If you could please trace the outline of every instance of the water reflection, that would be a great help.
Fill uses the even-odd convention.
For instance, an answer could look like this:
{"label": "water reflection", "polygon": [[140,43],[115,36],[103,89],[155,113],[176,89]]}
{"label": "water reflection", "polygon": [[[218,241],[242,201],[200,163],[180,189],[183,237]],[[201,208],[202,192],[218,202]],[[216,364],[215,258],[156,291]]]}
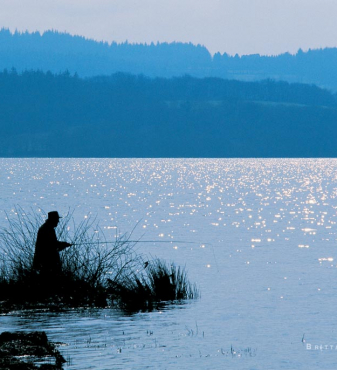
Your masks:
{"label": "water reflection", "polygon": [[[66,369],[97,369],[108,368],[112,362],[117,367],[119,359],[121,368],[125,368],[129,355],[142,358],[142,362],[147,360],[143,356],[144,351],[165,348],[172,343],[170,338],[169,343],[163,344],[169,338],[162,338],[160,333],[164,333],[168,327],[172,330],[176,324],[170,321],[172,309],[176,314],[189,307],[186,301],[185,304],[163,305],[161,310],[154,313],[127,313],[123,311],[107,309],[88,309],[68,310],[61,312],[50,312],[45,310],[17,311],[0,317],[1,323],[1,331],[12,331],[16,330],[27,331],[42,330],[46,332],[51,341],[60,342],[60,350],[68,362]],[[124,359],[123,353],[128,354]]]}
{"label": "water reflection", "polygon": [[[56,208],[65,214],[69,207],[75,208],[75,216],[79,222],[89,213],[98,215],[101,227],[113,238],[119,233],[129,232],[138,221],[140,226],[135,230],[134,239],[172,241],[172,243],[138,243],[141,254],[156,256],[186,267],[190,280],[196,282],[201,291],[201,299],[194,303],[168,309],[163,307],[156,311],[130,314],[109,310],[70,311],[61,313],[21,313],[0,317],[1,329],[46,330],[55,340],[67,343],[65,349],[72,359],[71,369],[175,369],[179,368],[216,369],[262,368],[275,368],[277,363],[289,368],[312,368],[314,356],[303,349],[301,339],[305,332],[307,341],[335,343],[335,325],[327,317],[334,317],[337,303],[336,284],[337,160],[331,159],[125,159],[0,159],[1,177],[0,226],[6,224],[4,210],[14,213],[14,204],[46,210]],[[247,363],[234,362],[222,353],[229,353],[232,345],[234,349],[257,348],[256,357],[247,359]],[[319,366],[322,370],[336,368],[333,356],[326,355]],[[198,323],[198,335],[187,335]],[[194,244],[176,243],[180,239]]]}

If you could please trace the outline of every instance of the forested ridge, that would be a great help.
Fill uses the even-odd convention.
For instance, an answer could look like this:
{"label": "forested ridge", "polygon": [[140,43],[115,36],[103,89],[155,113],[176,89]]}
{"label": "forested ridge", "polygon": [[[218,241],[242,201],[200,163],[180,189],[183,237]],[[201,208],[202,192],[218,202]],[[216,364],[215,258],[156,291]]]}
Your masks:
{"label": "forested ridge", "polygon": [[267,80],[259,82],[244,82],[212,78],[196,78],[189,76],[173,78],[152,78],[121,73],[84,79],[69,73],[54,74],[50,72],[28,71],[21,73],[5,70],[0,75],[0,156],[7,157],[212,157],[337,157],[337,109],[336,96],[328,91],[311,85],[297,84]]}
{"label": "forested ridge", "polygon": [[76,73],[81,77],[92,77],[98,75],[110,75],[117,72],[136,74],[142,74],[152,77],[167,77],[182,76],[186,74],[196,77],[217,77],[247,81],[257,81],[265,79],[281,80],[292,82],[314,84],[337,92],[337,48],[329,48],[304,51],[300,50],[294,55],[288,53],[272,56],[254,55],[232,56],[225,53],[217,53],[212,56],[205,46],[188,43],[175,42],[171,43],[141,44],[99,42],[82,37],[54,31],[48,31],[41,34],[37,32],[12,33],[6,29],[1,29],[0,34],[0,70],[15,68],[20,72],[27,70],[40,70],[46,72],[58,73],[68,70],[72,74]]}

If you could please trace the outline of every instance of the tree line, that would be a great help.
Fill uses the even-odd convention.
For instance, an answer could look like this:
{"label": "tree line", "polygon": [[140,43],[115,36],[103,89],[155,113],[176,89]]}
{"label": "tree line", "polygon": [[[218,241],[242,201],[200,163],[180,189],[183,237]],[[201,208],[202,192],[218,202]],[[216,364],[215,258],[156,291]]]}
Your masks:
{"label": "tree line", "polygon": [[81,37],[55,31],[48,31],[43,33],[13,32],[3,28],[0,32],[0,70],[15,68],[20,72],[29,69],[55,73],[59,73],[68,70],[72,73],[77,73],[81,77],[92,77],[98,75],[109,75],[119,72],[135,74],[142,74],[152,77],[164,77],[168,78],[188,74],[195,77],[216,77],[249,81],[256,81],[264,79],[282,80],[293,83],[300,83],[315,84],[333,91],[337,91],[337,73],[335,68],[337,61],[337,48],[329,48],[304,51],[300,50],[294,55],[287,53],[274,56],[253,55],[233,56],[223,53],[216,53],[213,57],[205,46],[181,42],[141,44],[99,42]]}
{"label": "tree line", "polygon": [[107,76],[84,78],[66,72],[59,74],[37,71],[18,72],[5,70],[0,75],[0,156],[5,157],[199,157],[332,157],[337,155],[336,96],[315,86],[272,81],[252,82],[248,83],[217,78],[196,78],[189,76],[174,78],[151,78],[120,73]]}

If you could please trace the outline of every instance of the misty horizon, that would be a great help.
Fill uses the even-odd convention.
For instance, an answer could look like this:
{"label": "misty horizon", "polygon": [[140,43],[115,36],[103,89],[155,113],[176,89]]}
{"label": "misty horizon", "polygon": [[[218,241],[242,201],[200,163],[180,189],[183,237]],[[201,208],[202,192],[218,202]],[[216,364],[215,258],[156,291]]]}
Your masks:
{"label": "misty horizon", "polygon": [[246,81],[259,81],[267,79],[292,83],[302,83],[313,84],[337,92],[337,75],[335,71],[335,66],[337,62],[337,48],[310,50],[305,52],[301,49],[295,54],[286,53],[275,56],[266,56],[255,54],[242,56],[216,53],[212,56],[208,49],[200,44],[186,43],[160,43],[140,44],[136,43],[98,42],[83,36],[74,36],[65,32],[51,31],[31,33],[27,31],[23,33],[18,31],[14,33],[3,27],[0,31],[0,70],[15,68],[19,72],[27,70],[38,70],[59,73],[67,70],[72,74],[76,73],[82,77],[91,77],[101,75],[109,75],[119,72],[166,78],[187,75],[200,78],[207,77],[216,77]]}
{"label": "misty horizon", "polygon": [[298,49],[307,50],[337,46],[337,29],[335,19],[337,8],[337,2],[315,0],[299,1],[285,0],[281,2],[272,2],[268,0],[253,1],[249,0],[228,0],[224,2],[217,0],[193,0],[164,0],[157,2],[150,0],[139,2],[132,0],[115,1],[99,0],[93,2],[89,0],[77,1],[27,0],[23,2],[19,0],[0,0],[0,25],[11,30],[44,31],[50,29],[64,31],[73,35],[82,35],[89,39],[122,42],[126,40],[130,43],[172,42],[177,40],[206,46],[212,55],[218,52],[233,55],[249,55],[253,54],[268,55],[277,55],[287,52],[294,54]]}
{"label": "misty horizon", "polygon": [[69,35],[75,38],[80,38],[86,41],[92,41],[99,44],[104,44],[109,46],[116,45],[147,46],[165,44],[171,45],[174,44],[182,44],[191,45],[204,48],[208,51],[213,59],[216,54],[225,55],[230,57],[234,57],[239,56],[239,57],[252,56],[257,55],[263,57],[275,57],[283,55],[288,54],[292,56],[296,56],[300,52],[304,52],[320,50],[332,49],[337,48],[337,46],[333,46],[311,47],[306,48],[300,47],[295,51],[286,50],[278,53],[261,53],[257,52],[247,53],[232,52],[222,51],[224,52],[216,51],[212,52],[205,44],[192,42],[192,41],[175,40],[169,41],[161,41],[157,40],[140,42],[130,42],[127,38],[123,41],[109,40],[100,39],[66,31],[62,31],[53,29],[48,29],[41,31],[39,30],[31,31],[27,29],[25,30],[17,30],[19,29],[12,30],[6,27],[2,27],[0,31],[7,31],[13,36],[17,34],[20,35],[26,35],[24,34],[32,35],[36,34],[42,37],[46,34],[51,33],[62,35]]}

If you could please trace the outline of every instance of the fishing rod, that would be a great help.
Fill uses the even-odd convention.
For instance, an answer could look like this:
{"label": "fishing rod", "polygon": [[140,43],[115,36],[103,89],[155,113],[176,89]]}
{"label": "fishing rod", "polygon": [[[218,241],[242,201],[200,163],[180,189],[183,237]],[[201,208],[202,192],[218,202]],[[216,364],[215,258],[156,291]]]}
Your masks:
{"label": "fishing rod", "polygon": [[76,243],[72,243],[73,246],[87,245],[102,244],[106,244],[125,243],[169,243],[173,244],[175,243],[182,244],[180,243],[189,244],[209,245],[211,245],[211,243],[203,243],[187,241],[172,241],[152,240],[117,240],[115,241],[102,241],[90,242]]}

